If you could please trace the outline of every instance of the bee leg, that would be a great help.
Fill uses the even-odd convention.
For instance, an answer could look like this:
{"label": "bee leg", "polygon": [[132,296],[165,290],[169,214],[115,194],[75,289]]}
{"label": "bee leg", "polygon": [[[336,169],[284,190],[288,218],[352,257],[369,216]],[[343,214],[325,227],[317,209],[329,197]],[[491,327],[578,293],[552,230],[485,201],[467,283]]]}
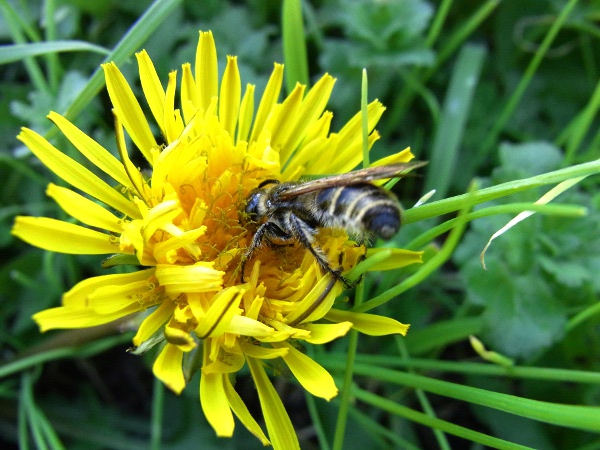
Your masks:
{"label": "bee leg", "polygon": [[287,247],[293,247],[294,245],[294,243],[293,242],[287,243],[276,243],[266,238],[265,239],[270,247],[274,249],[276,248]]}
{"label": "bee leg", "polygon": [[[287,233],[285,236],[278,235],[274,235],[264,236],[263,240],[265,241],[270,248],[274,249],[284,247],[290,247],[294,246],[293,237]],[[271,238],[277,238],[280,242],[277,243],[272,241]],[[286,242],[291,241],[293,242]]]}
{"label": "bee leg", "polygon": [[336,270],[332,269],[327,258],[323,252],[314,242],[314,236],[315,230],[307,223],[292,212],[288,212],[284,218],[284,223],[288,224],[288,228],[293,231],[294,236],[306,249],[310,251],[319,264],[324,270],[332,275],[335,279],[341,281],[347,288],[351,288],[354,286],[351,282],[341,275],[341,270]]}
{"label": "bee leg", "polygon": [[248,248],[242,257],[241,262],[241,282],[244,283],[245,275],[245,268],[247,261],[251,259],[253,252],[262,245],[263,240],[265,240],[271,244],[269,237],[276,237],[283,240],[288,240],[292,238],[292,236],[286,233],[273,222],[266,222],[258,228]]}
{"label": "bee leg", "polygon": [[[348,289],[351,289],[357,286],[362,280],[364,276],[363,272],[358,278],[353,281],[348,280],[344,283]],[[360,256],[357,262],[357,264],[365,260],[366,258],[366,254],[361,256]],[[340,252],[339,261],[339,265],[342,266],[343,260],[343,256]]]}

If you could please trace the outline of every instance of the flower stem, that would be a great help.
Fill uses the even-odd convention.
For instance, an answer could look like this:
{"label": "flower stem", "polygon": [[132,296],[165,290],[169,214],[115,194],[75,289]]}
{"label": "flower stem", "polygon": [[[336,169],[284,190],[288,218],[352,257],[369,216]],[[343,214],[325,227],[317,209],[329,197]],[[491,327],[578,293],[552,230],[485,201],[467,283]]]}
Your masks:
{"label": "flower stem", "polygon": [[161,448],[162,424],[164,405],[164,385],[158,378],[154,378],[153,392],[152,409],[151,434],[151,439],[150,448],[153,450],[158,450]]}
{"label": "flower stem", "polygon": [[571,178],[588,176],[600,172],[600,160],[596,160],[591,162],[585,163],[527,178],[508,182],[438,201],[430,203],[404,211],[403,216],[403,223],[404,225],[449,213],[460,209],[520,192],[536,187],[551,184],[558,183]]}
{"label": "flower stem", "polygon": [[[469,205],[460,212],[457,224],[452,230],[449,235],[441,250],[429,260],[414,274],[395,286],[361,305],[356,304],[353,310],[355,312],[365,312],[383,304],[412,287],[418,284],[426,278],[449,259],[453,253],[466,227],[467,221],[465,217],[468,211]],[[476,191],[465,194],[470,200],[464,203],[468,205],[471,201],[470,196],[476,194]]]}
{"label": "flower stem", "polygon": [[[342,450],[348,414],[350,406],[350,402],[352,391],[354,368],[354,364],[358,342],[358,332],[352,328],[349,334],[348,354],[347,354],[343,386],[341,390],[340,401],[340,407],[337,419],[333,445],[333,450]],[[363,303],[364,295],[364,282],[361,281],[356,289],[355,300],[355,305],[358,306]]]}

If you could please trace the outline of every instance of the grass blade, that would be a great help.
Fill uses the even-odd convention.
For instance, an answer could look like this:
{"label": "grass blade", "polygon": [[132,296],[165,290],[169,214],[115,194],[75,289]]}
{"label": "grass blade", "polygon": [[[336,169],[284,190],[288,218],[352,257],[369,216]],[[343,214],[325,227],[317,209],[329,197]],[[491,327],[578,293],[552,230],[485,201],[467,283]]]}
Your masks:
{"label": "grass blade", "polygon": [[19,44],[0,46],[0,65],[20,61],[25,58],[30,57],[60,52],[87,51],[107,55],[111,52],[103,47],[85,42],[81,41],[54,41],[47,42]]}
{"label": "grass blade", "polygon": [[288,93],[292,91],[297,83],[308,85],[309,83],[306,44],[302,13],[302,6],[300,0],[284,0],[282,18],[283,38],[284,60],[286,65],[285,72],[286,87]]}
{"label": "grass blade", "polygon": [[[118,64],[122,63],[133,54],[160,25],[164,20],[183,0],[155,0],[151,5],[119,42],[115,48],[107,56],[104,61],[106,62],[113,61]],[[94,73],[77,97],[64,114],[67,119],[72,120],[77,116],[90,101],[94,98],[104,85],[104,79],[103,70],[99,67]],[[54,127],[47,138],[57,132],[57,128]]]}
{"label": "grass blade", "polygon": [[446,197],[456,166],[460,145],[470,110],[474,91],[477,86],[486,51],[482,45],[465,45],[462,49],[455,65],[442,112],[436,131],[430,158],[426,183],[424,190],[426,192],[435,189],[438,196],[442,198]]}

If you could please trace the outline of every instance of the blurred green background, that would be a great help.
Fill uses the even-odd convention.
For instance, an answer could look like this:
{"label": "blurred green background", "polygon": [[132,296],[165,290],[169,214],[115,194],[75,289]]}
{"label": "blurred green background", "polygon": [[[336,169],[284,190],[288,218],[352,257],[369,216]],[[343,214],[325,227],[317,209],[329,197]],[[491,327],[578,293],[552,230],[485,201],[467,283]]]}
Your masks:
{"label": "blurred green background", "polygon": [[[44,193],[48,182],[57,180],[15,138],[22,125],[52,137],[53,144],[78,160],[76,153],[44,117],[52,110],[62,113],[116,155],[111,110],[101,74],[94,75],[109,52],[142,99],[133,52],[146,48],[165,84],[169,72],[194,59],[199,30],[213,30],[221,71],[227,54],[237,55],[243,83],[254,82],[261,93],[275,62],[285,62],[288,69],[302,57],[300,41],[284,52],[281,2],[275,1],[35,1],[0,1],[0,176],[0,358],[0,447],[34,448],[44,441],[49,448],[121,449],[166,448],[260,448],[260,444],[239,423],[233,439],[216,439],[199,408],[197,379],[177,398],[154,381],[150,369],[154,355],[135,356],[125,353],[132,336],[50,332],[42,336],[30,318],[33,313],[59,304],[62,293],[84,278],[100,274],[102,257],[50,254],[26,245],[9,234],[15,214],[66,217]],[[473,179],[479,188],[542,175],[600,157],[598,109],[600,102],[600,1],[526,0],[519,1],[325,0],[301,2],[310,82],[327,72],[338,78],[328,108],[334,112],[334,131],[360,110],[362,68],[368,71],[369,99],[378,98],[388,108],[377,128],[382,136],[373,149],[372,161],[410,146],[418,159],[430,162],[420,175],[403,180],[394,188],[406,209],[430,189],[437,189],[430,202],[465,193]],[[560,196],[558,203],[588,208],[586,216],[576,217],[575,208],[533,215],[494,241],[486,255],[487,272],[478,257],[490,237],[517,214],[509,205],[536,202],[551,186],[536,187],[477,207],[500,207],[497,214],[471,221],[452,255],[427,279],[373,312],[413,324],[407,339],[360,337],[357,360],[361,364],[412,371],[421,376],[547,402],[597,406],[600,402],[599,354],[600,222],[597,178],[589,177]],[[531,419],[529,403],[516,404],[523,413],[510,414],[499,408],[481,406],[457,389],[454,395],[425,394],[408,386],[392,384],[367,373],[354,377],[358,386],[416,410],[430,406],[438,418],[506,441],[541,449],[600,449],[598,432],[549,410],[558,426]],[[376,405],[357,401],[350,410],[344,448],[485,448],[453,434],[436,435],[431,428]],[[326,448],[323,435],[331,442],[339,402],[308,401],[292,377],[282,376],[275,381],[305,449]],[[368,274],[365,281],[365,299],[375,298],[419,269]],[[342,339],[314,355],[340,380],[348,341]],[[392,244],[401,247],[454,214],[418,222],[410,219]],[[516,367],[484,363],[468,341],[475,334],[487,348],[515,361]],[[260,411],[250,378],[242,372],[235,387],[254,413]],[[420,244],[429,259],[438,252],[448,235]],[[45,41],[62,41],[64,47],[45,45]],[[38,46],[13,46],[36,41]]]}

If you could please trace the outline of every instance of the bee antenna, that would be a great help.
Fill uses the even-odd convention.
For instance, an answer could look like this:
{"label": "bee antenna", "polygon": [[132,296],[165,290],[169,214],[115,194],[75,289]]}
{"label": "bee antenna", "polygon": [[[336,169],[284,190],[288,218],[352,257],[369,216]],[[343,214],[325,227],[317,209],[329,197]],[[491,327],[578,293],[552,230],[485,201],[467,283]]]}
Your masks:
{"label": "bee antenna", "polygon": [[272,184],[279,184],[281,183],[277,180],[273,179],[269,179],[262,181],[258,186],[258,188],[261,188],[267,185]]}

